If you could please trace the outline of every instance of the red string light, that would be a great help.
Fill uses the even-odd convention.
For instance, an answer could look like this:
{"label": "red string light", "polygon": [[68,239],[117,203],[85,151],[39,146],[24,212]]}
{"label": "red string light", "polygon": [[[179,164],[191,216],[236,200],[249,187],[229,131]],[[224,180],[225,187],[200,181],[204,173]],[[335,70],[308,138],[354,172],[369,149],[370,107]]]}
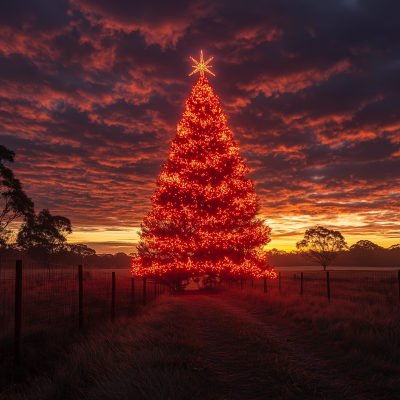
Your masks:
{"label": "red string light", "polygon": [[268,257],[262,247],[270,241],[270,228],[260,219],[256,219],[258,199],[252,181],[245,176],[250,171],[239,154],[239,147],[226,124],[227,120],[222,111],[219,99],[215,94],[203,72],[196,82],[186,103],[182,118],[176,127],[176,135],[172,142],[169,157],[158,179],[156,192],[152,197],[152,211],[144,218],[141,228],[138,256],[133,259],[132,274],[136,276],[146,276],[165,280],[172,279],[185,279],[204,274],[213,274],[220,277],[241,279],[265,277],[276,278],[276,272],[264,268]]}

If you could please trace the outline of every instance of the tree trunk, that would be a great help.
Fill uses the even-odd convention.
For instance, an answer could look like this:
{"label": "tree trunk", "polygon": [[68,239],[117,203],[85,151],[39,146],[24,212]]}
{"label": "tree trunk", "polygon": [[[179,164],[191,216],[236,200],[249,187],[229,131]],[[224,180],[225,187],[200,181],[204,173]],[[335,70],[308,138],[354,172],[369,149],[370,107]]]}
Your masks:
{"label": "tree trunk", "polygon": [[183,292],[185,290],[185,286],[182,284],[182,280],[177,280],[173,282],[174,290],[177,292]]}

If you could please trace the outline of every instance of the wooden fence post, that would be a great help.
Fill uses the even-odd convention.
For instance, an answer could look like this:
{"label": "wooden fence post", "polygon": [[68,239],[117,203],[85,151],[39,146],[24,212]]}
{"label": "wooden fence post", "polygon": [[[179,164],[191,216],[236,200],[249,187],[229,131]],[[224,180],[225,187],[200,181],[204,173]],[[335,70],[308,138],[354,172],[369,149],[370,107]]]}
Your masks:
{"label": "wooden fence post", "polygon": [[252,287],[254,287],[254,280],[252,278]]}
{"label": "wooden fence post", "polygon": [[146,306],[146,277],[143,277],[143,305]]}
{"label": "wooden fence post", "polygon": [[111,319],[113,323],[115,320],[116,309],[115,298],[115,290],[116,286],[115,281],[115,272],[112,272],[112,296],[111,313]]}
{"label": "wooden fence post", "polygon": [[301,272],[301,297],[303,293],[303,272]]}
{"label": "wooden fence post", "polygon": [[264,293],[267,293],[267,280],[265,276],[264,279]]}
{"label": "wooden fence post", "polygon": [[79,295],[78,293],[79,299],[79,308],[78,306],[79,312],[79,330],[83,329],[84,322],[83,309],[83,274],[82,265],[78,265],[78,271],[79,291]]}
{"label": "wooden fence post", "polygon": [[155,300],[157,297],[157,285],[155,281],[154,283],[154,290]]}
{"label": "wooden fence post", "polygon": [[134,277],[131,277],[131,303],[132,311],[134,310],[135,298],[135,286]]}
{"label": "wooden fence post", "polygon": [[400,299],[400,270],[398,270],[398,277],[399,291],[399,301]]}
{"label": "wooden fence post", "polygon": [[15,361],[18,367],[21,365],[22,357],[22,260],[17,260],[16,263],[15,289],[15,319],[14,342],[14,355]]}
{"label": "wooden fence post", "polygon": [[330,303],[330,282],[329,271],[327,271],[327,290],[328,300]]}
{"label": "wooden fence post", "polygon": [[279,270],[278,274],[279,286],[279,292],[281,289],[281,273]]}

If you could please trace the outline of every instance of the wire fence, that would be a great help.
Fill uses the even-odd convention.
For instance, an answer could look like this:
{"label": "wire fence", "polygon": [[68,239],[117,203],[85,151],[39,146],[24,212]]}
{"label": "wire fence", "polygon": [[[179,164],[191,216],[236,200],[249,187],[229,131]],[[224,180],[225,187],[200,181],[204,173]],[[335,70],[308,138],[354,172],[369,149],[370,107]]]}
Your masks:
{"label": "wire fence", "polygon": [[400,270],[392,271],[321,271],[291,272],[280,271],[276,279],[262,279],[231,282],[226,285],[233,287],[250,288],[266,292],[273,292],[285,294],[297,293],[304,297],[311,296],[321,297],[333,302],[344,300],[358,302],[366,301],[370,303],[378,303],[390,305],[398,304],[400,299]]}
{"label": "wire fence", "polygon": [[[115,275],[111,272],[98,272],[66,266],[26,261],[19,264],[22,273],[18,279],[18,261],[6,261],[0,263],[0,362],[14,358],[18,361],[18,356],[23,358],[25,352],[32,347],[44,349],[52,341],[59,341],[63,337],[95,323],[134,313],[138,305],[144,305],[165,291],[165,287],[142,279]],[[297,293],[304,297],[317,297],[332,302],[348,301],[373,303],[384,305],[398,305],[400,297],[400,271],[319,271],[291,272],[281,271],[276,279],[250,280],[226,283],[227,286],[246,288],[273,293],[280,293],[286,296]]]}
{"label": "wire fence", "polygon": [[[0,264],[0,362],[15,357],[18,364],[18,358],[23,356],[24,351],[33,344],[37,346],[42,345],[47,346],[50,341],[58,341],[62,335],[90,326],[95,322],[102,321],[120,316],[133,314],[139,305],[145,305],[155,299],[157,295],[165,292],[165,287],[143,279],[115,275],[111,272],[93,272],[82,269],[80,274],[78,266],[74,268],[67,266],[26,261],[7,261]],[[22,279],[18,275],[18,262],[22,271]],[[18,290],[18,281],[20,286]]]}

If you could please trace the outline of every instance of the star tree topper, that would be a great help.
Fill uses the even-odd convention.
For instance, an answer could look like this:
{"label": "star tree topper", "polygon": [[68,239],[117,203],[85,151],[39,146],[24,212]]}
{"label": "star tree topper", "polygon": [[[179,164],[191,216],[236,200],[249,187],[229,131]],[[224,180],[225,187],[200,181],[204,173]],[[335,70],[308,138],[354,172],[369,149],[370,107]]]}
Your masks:
{"label": "star tree topper", "polygon": [[211,72],[208,68],[213,66],[207,64],[214,58],[212,57],[208,59],[208,60],[204,62],[204,59],[202,50],[201,49],[200,56],[200,61],[197,61],[192,57],[189,58],[197,65],[191,66],[196,69],[190,74],[188,75],[190,76],[197,72],[199,72],[201,77],[205,75],[205,72],[207,72],[214,76],[215,76],[215,74]]}

